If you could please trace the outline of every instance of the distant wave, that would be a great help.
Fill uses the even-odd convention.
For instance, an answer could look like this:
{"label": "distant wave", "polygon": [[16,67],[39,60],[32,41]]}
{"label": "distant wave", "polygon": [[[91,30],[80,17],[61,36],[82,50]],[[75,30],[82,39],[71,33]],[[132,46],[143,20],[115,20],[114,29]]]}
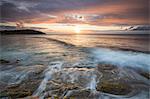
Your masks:
{"label": "distant wave", "polygon": [[[110,49],[118,51],[120,50],[124,51],[128,51],[137,52],[150,54],[150,51],[149,50],[147,51],[142,50],[144,51],[140,50],[139,50],[132,48],[128,49],[130,48],[127,48],[119,46],[102,46],[99,45],[95,47],[103,48]],[[50,41],[52,41],[58,43],[67,47],[76,47],[85,48],[85,47],[81,46],[77,46],[71,43],[60,40],[46,37],[33,37],[36,38],[41,38],[46,39]],[[87,48],[89,47],[86,47],[86,49]]]}
{"label": "distant wave", "polygon": [[65,42],[60,40],[50,38],[44,37],[33,37],[36,38],[40,38],[47,39],[47,40],[56,42],[65,46],[70,47],[74,47],[76,46],[70,43]]}
{"label": "distant wave", "polygon": [[[146,53],[142,53],[135,50],[124,49],[122,48],[116,48],[118,49],[122,49],[120,50],[113,50],[113,48],[107,48],[101,47],[95,48],[81,47],[81,50],[89,54],[92,54],[94,58],[95,57],[99,62],[104,62],[109,63],[120,66],[129,66],[143,68],[145,70],[149,70],[150,68],[150,61],[147,59],[150,59],[150,55]],[[65,42],[60,40],[49,38],[44,37],[40,37],[40,38],[44,38],[50,41],[53,41],[64,45],[65,46],[70,47],[74,47],[72,48],[78,47],[70,43]]]}

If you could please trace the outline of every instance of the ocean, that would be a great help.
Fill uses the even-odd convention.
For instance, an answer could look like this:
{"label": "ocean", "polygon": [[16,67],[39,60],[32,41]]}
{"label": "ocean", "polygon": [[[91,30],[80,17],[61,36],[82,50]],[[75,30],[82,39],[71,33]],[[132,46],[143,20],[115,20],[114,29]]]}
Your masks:
{"label": "ocean", "polygon": [[[17,95],[23,93],[27,96],[34,97],[38,97],[42,99],[48,97],[71,97],[77,99],[143,99],[149,99],[149,79],[146,75],[149,73],[150,67],[150,53],[149,55],[150,50],[149,46],[150,40],[149,35],[141,35],[143,34],[133,35],[96,35],[98,34],[92,35],[50,35],[1,35],[1,45],[0,50],[1,54],[0,75],[0,87],[1,93],[0,97],[3,98],[9,97],[9,95],[13,96],[12,90],[15,90]],[[116,89],[116,83],[119,84],[121,89]],[[14,89],[14,85],[19,86]],[[11,90],[10,94],[5,94]],[[104,85],[108,82],[107,86]],[[102,89],[106,87],[110,88]],[[114,87],[109,87],[109,85]],[[16,91],[18,90],[21,91],[21,92]]]}

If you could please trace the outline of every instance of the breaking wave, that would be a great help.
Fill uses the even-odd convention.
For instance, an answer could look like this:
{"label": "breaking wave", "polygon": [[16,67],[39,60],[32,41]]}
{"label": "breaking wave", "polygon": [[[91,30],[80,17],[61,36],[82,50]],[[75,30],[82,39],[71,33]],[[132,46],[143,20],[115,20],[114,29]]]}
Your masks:
{"label": "breaking wave", "polygon": [[149,70],[150,68],[150,63],[149,58],[150,60],[150,55],[148,54],[136,52],[128,51],[113,50],[104,48],[95,48],[91,50],[90,50],[93,55],[93,57],[98,61],[96,62],[103,63],[108,63],[113,64],[118,66],[122,66],[125,67],[123,66],[136,67],[141,68],[145,70]]}

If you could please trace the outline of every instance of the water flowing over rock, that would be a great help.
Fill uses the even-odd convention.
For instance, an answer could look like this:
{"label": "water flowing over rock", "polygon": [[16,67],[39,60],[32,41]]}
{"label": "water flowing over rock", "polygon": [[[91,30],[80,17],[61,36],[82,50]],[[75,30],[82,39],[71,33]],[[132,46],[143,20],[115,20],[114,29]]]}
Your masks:
{"label": "water flowing over rock", "polygon": [[52,79],[52,77],[53,73],[58,72],[61,70],[61,67],[63,63],[61,62],[52,62],[48,67],[45,72],[45,76],[38,89],[34,92],[33,96],[44,96],[42,95],[44,91],[46,88],[47,82]]}
{"label": "water flowing over rock", "polygon": [[[150,56],[147,54],[134,52],[113,50],[108,49],[83,47],[74,45],[75,44],[64,42],[61,38],[61,40],[48,37],[38,37],[20,36],[16,38],[15,37],[10,37],[10,41],[3,45],[1,62],[0,67],[0,98],[10,98],[41,99],[45,99],[49,98],[56,99],[109,99],[148,99],[149,91],[149,75],[147,71],[149,65],[149,61],[145,60]],[[4,38],[3,42],[7,40]],[[26,41],[26,44],[23,42]],[[69,39],[65,39],[66,41]],[[12,43],[9,42],[16,42]]]}

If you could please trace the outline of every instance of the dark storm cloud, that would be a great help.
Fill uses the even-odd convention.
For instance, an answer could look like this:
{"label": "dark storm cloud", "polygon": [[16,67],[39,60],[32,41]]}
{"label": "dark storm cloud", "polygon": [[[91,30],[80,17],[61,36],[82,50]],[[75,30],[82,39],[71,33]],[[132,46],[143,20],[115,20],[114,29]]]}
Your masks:
{"label": "dark storm cloud", "polygon": [[1,7],[1,21],[4,22],[11,22],[20,20],[24,20],[25,19],[34,17],[34,13],[33,15],[32,13],[27,11],[24,9],[22,9],[18,8],[18,6],[12,3],[4,1],[2,1],[2,3],[0,7]]}
{"label": "dark storm cloud", "polygon": [[43,13],[49,13],[53,12],[52,13],[57,11],[57,12],[70,9],[70,10],[73,9],[78,9],[82,7],[85,7],[89,5],[94,4],[98,2],[99,2],[99,0],[95,0],[94,2],[90,0],[83,0],[82,2],[79,0],[75,1],[71,0],[43,0],[45,1],[41,0],[2,0],[1,5],[0,3],[1,12],[2,16],[1,14],[1,21],[4,22],[11,22],[21,20],[28,19],[28,20],[35,17],[40,17],[40,14]]}
{"label": "dark storm cloud", "polygon": [[[1,5],[0,3],[1,11],[1,22],[14,22],[18,21],[23,20],[27,22],[37,21],[42,19],[43,20],[54,19],[54,17],[50,17],[50,15],[52,16],[56,14],[56,15],[62,12],[65,14],[65,11],[76,11],[77,14],[79,12],[77,11],[83,10],[82,12],[84,15],[84,10],[89,9],[88,11],[89,13],[95,10],[95,14],[93,15],[92,16],[93,12],[91,15],[84,16],[86,17],[89,24],[97,24],[95,23],[96,21],[98,25],[99,24],[101,24],[101,22],[99,23],[97,21],[104,19],[111,19],[109,18],[120,19],[139,20],[143,20],[147,21],[149,17],[148,12],[148,0],[2,0]],[[66,21],[68,21],[66,23],[72,22],[71,18],[69,21],[68,19],[64,19],[57,23],[60,23]],[[118,9],[115,9],[115,6],[119,6]],[[91,9],[89,8],[94,8],[95,6],[95,9]],[[96,7],[100,8],[100,10],[96,8]],[[120,23],[115,23],[118,24],[122,24]],[[126,23],[121,23],[124,24],[128,24]],[[107,10],[110,9],[110,11]],[[75,22],[75,20],[72,21]],[[111,11],[112,8],[112,13]]]}
{"label": "dark storm cloud", "polygon": [[99,4],[103,2],[100,0],[81,0],[83,1],[79,0],[45,0],[44,2],[40,2],[39,5],[38,4],[35,8],[43,11],[43,10],[47,11],[46,10],[54,11],[57,10],[55,11],[66,10],[70,10],[83,8],[94,5],[98,3]]}

